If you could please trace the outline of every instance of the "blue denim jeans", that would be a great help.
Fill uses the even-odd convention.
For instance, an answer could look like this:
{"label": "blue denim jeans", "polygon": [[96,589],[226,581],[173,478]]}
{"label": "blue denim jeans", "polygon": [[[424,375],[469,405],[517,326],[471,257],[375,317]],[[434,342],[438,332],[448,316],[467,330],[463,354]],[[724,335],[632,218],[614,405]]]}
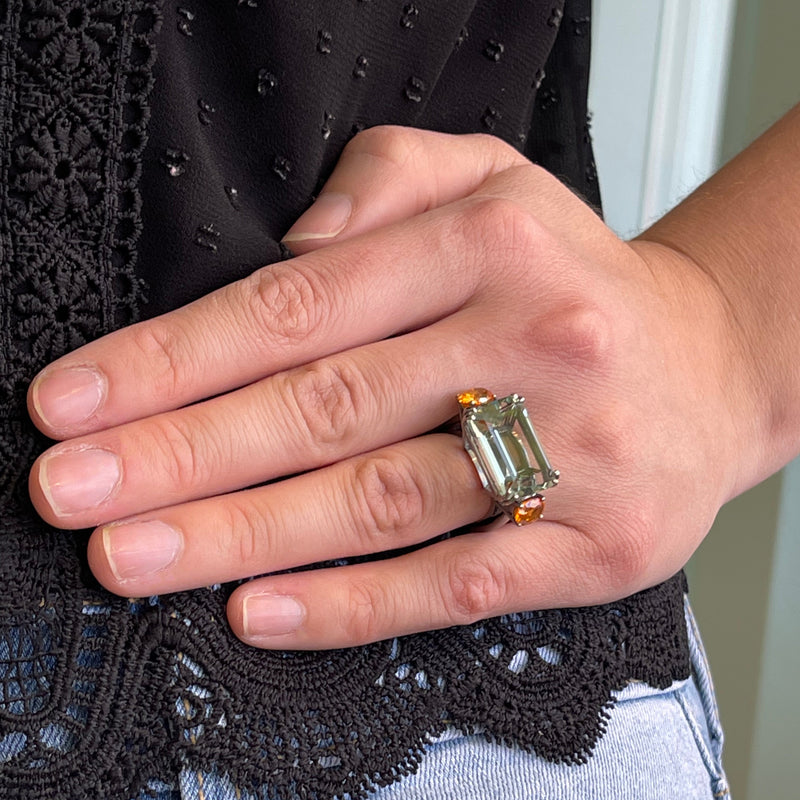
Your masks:
{"label": "blue denim jeans", "polygon": [[[521,749],[489,743],[482,737],[451,730],[430,742],[417,772],[371,794],[370,800],[586,800],[707,800],[731,797],[721,763],[722,733],[708,666],[693,616],[687,604],[687,620],[693,676],[661,690],[636,682],[619,692],[605,732],[588,763],[581,765],[553,764]],[[253,800],[251,795],[239,791],[222,775],[184,770],[176,784],[153,782],[150,787],[161,800]]]}

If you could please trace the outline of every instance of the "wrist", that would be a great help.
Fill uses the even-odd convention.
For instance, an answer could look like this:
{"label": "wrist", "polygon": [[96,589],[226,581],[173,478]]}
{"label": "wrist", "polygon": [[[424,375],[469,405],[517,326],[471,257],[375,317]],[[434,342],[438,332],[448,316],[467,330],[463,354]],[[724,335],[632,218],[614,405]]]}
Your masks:
{"label": "wrist", "polygon": [[767,477],[800,453],[800,370],[797,366],[797,344],[800,339],[800,314],[796,311],[800,289],[800,272],[797,268],[800,207],[796,201],[800,186],[800,104],[644,234],[640,240],[662,245],[687,257],[721,301],[731,342],[730,376],[721,388],[733,394],[738,420],[740,477],[735,487],[736,494]]}
{"label": "wrist", "polygon": [[686,423],[696,427],[697,452],[691,455],[699,479],[714,483],[719,493],[716,503],[720,506],[764,478],[772,471],[765,457],[762,399],[759,395],[751,348],[727,297],[713,276],[684,251],[650,236],[649,230],[629,244],[650,270],[672,318],[668,322],[668,330],[676,332],[671,344],[672,379],[679,383],[677,391],[693,393],[692,420]]}

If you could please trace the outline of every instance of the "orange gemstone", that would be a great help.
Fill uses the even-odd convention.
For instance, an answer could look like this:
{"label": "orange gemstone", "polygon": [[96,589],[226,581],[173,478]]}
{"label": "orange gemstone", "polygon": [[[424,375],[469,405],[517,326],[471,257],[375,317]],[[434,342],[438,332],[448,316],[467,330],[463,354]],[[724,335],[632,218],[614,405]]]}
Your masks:
{"label": "orange gemstone", "polygon": [[544,510],[544,497],[537,494],[525,500],[513,510],[513,517],[516,524],[520,526],[534,522],[542,517]]}
{"label": "orange gemstone", "polygon": [[456,396],[460,405],[466,407],[484,405],[495,400],[495,395],[487,389],[478,387],[460,393]]}

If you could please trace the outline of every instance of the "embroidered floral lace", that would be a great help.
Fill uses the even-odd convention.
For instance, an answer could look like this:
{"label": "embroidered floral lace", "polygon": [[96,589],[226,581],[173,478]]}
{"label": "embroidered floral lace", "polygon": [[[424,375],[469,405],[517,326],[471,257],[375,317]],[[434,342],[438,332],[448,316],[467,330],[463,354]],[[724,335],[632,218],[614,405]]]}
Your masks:
{"label": "embroidered floral lace", "polygon": [[[143,260],[161,238],[146,235],[148,188],[154,180],[178,181],[197,161],[157,125],[150,127],[156,48],[178,37],[193,44],[203,31],[194,9],[153,0],[2,0],[0,113],[2,206],[0,217],[0,575],[0,798],[133,798],[151,778],[173,776],[184,767],[225,771],[237,787],[268,786],[270,799],[354,797],[415,769],[426,739],[452,726],[523,746],[548,759],[580,762],[588,758],[613,708],[612,693],[634,678],[661,687],[688,674],[681,576],[626,600],[600,607],[525,613],[343,651],[316,653],[274,653],[247,648],[229,633],[223,608],[231,587],[222,586],[157,598],[125,601],[102,590],[86,569],[85,535],[54,531],[37,518],[26,496],[26,475],[35,456],[48,445],[27,420],[24,399],[31,376],[54,358],[136,318],[148,301]],[[515,143],[574,182],[591,200],[596,190],[584,118],[566,134],[570,74],[570,50],[557,43],[545,74],[545,60],[565,13],[572,37],[587,35],[588,15],[582,2],[531,4],[548,39],[538,66],[523,81],[531,95],[521,113],[542,121]],[[488,69],[510,56],[492,9],[509,4],[472,2],[453,2],[453,48],[476,40],[475,61]],[[301,210],[348,135],[380,117],[314,109],[319,147],[331,146],[282,212],[277,228]],[[220,282],[216,260],[229,258],[221,213],[187,223],[184,240]],[[347,14],[372,13],[390,20],[397,36],[425,29],[427,4],[401,3],[389,9],[350,0]],[[342,38],[333,23],[311,19],[313,7],[328,21],[334,4],[304,3],[318,57],[332,59]],[[479,99],[475,127],[517,138],[510,111]],[[436,79],[416,74],[401,81],[395,99],[418,114]],[[278,91],[286,73],[269,63],[246,77],[254,98]],[[276,186],[298,179],[297,160],[278,150],[265,156]],[[217,101],[192,96],[190,104],[198,138],[220,114]],[[221,182],[219,196],[228,214],[247,213],[245,187]],[[375,55],[354,54],[346,79],[360,82],[375,68]],[[218,0],[231,14],[266,13],[255,0]],[[164,301],[150,272],[151,311]],[[579,156],[565,163],[564,144]],[[198,279],[194,290],[207,291],[207,281]]]}

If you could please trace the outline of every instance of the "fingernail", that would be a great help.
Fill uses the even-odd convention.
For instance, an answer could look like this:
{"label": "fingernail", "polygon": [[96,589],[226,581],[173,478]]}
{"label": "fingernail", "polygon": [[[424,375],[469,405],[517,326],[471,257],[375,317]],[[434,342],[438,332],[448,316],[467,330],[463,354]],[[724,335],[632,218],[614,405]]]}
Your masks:
{"label": "fingernail", "polygon": [[41,465],[39,473],[40,486],[54,512],[61,515],[77,513],[93,509],[111,496],[121,479],[121,471],[119,459],[116,455],[106,450],[93,448],[75,451],[56,453],[45,458]]}
{"label": "fingernail", "polygon": [[32,402],[41,419],[50,426],[57,429],[69,427],[82,423],[94,414],[106,395],[106,381],[98,371],[88,367],[74,367],[55,370],[43,373],[34,380],[32,388]]}
{"label": "fingernail", "polygon": [[114,576],[121,581],[133,578],[147,577],[168,567],[176,560],[183,548],[183,538],[180,532],[160,521],[149,521],[107,526],[102,531],[103,544],[106,556]]}
{"label": "fingernail", "polygon": [[283,238],[283,242],[300,242],[304,241],[331,238],[339,234],[345,227],[350,217],[352,210],[352,201],[349,195],[333,192],[321,194],[314,203],[294,224]]}
{"label": "fingernail", "polygon": [[294,632],[304,621],[306,614],[304,607],[294,598],[290,596],[270,594],[252,594],[246,596],[243,602],[243,625],[245,636],[257,639],[263,637],[277,636]]}

